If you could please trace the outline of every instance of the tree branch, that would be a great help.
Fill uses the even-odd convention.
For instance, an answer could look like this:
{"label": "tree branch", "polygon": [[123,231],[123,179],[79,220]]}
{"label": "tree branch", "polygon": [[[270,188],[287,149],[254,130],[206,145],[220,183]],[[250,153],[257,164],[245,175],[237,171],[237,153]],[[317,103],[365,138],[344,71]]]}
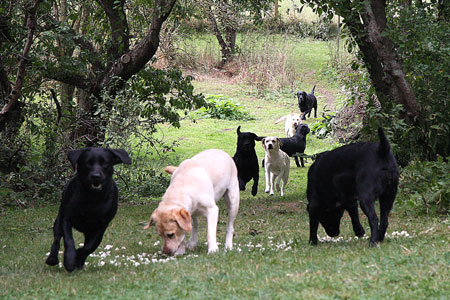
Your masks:
{"label": "tree branch", "polygon": [[109,48],[110,55],[116,59],[123,53],[129,51],[129,30],[126,15],[124,11],[124,6],[125,0],[96,0],[99,4],[104,10],[109,21],[111,27],[111,31],[112,43],[110,50]]}
{"label": "tree branch", "polygon": [[10,94],[7,99],[9,99],[7,104],[4,106],[0,112],[0,128],[3,128],[3,126],[6,121],[8,112],[15,106],[21,96],[21,92],[23,87],[26,70],[26,65],[29,59],[28,56],[31,46],[33,42],[33,37],[36,26],[36,13],[37,9],[40,4],[41,0],[36,0],[33,6],[29,9],[28,13],[27,24],[28,30],[26,42],[21,56],[19,61],[15,84]]}
{"label": "tree branch", "polygon": [[146,36],[132,49],[124,54],[118,59],[114,63],[108,73],[104,76],[94,92],[98,95],[104,87],[110,87],[109,93],[114,94],[115,90],[109,86],[112,78],[116,76],[121,78],[125,81],[142,69],[147,64],[157,51],[159,44],[159,35],[163,24],[169,16],[177,0],[156,0],[153,10],[153,15],[151,24]]}

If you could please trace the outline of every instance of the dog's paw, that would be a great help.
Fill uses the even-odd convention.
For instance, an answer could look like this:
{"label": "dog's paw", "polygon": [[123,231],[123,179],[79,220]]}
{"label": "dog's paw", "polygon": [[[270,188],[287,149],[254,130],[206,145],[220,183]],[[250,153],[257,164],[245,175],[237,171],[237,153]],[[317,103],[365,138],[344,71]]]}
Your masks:
{"label": "dog's paw", "polygon": [[228,250],[232,250],[233,248],[233,243],[232,242],[230,243],[226,243],[225,245],[225,249]]}
{"label": "dog's paw", "polygon": [[361,229],[355,231],[355,235],[360,238],[362,238],[365,234],[365,230],[361,228]]}
{"label": "dog's paw", "polygon": [[369,246],[369,247],[373,248],[377,248],[380,247],[378,243],[373,241],[370,241]]}
{"label": "dog's paw", "polygon": [[318,239],[316,238],[314,239],[310,239],[309,242],[310,245],[314,245],[314,246],[318,244]]}
{"label": "dog's paw", "polygon": [[190,250],[194,250],[197,245],[197,241],[192,241],[190,240],[187,245],[187,248]]}
{"label": "dog's paw", "polygon": [[217,245],[217,244],[213,245],[210,245],[208,249],[208,254],[217,252],[219,249]]}
{"label": "dog's paw", "polygon": [[57,256],[50,256],[45,260],[47,261],[45,261],[47,265],[53,266],[58,264],[59,262],[59,260]]}

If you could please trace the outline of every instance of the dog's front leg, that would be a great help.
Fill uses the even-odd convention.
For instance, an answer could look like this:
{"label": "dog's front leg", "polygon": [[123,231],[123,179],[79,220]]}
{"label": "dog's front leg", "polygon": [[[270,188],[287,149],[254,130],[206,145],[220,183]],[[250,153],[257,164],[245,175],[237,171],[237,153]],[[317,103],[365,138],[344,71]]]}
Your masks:
{"label": "dog's front leg", "polygon": [[239,185],[239,189],[243,191],[245,190],[246,183],[245,182],[239,175],[238,177]]}
{"label": "dog's front leg", "polygon": [[54,223],[53,230],[54,236],[54,240],[51,247],[50,253],[46,261],[46,264],[53,266],[59,263],[58,254],[60,247],[60,240],[62,236],[62,231],[60,221],[60,216],[58,215]]}
{"label": "dog's front leg", "polygon": [[212,253],[217,251],[218,249],[216,238],[217,227],[219,211],[219,210],[216,204],[214,206],[208,209],[207,216],[207,233],[208,249],[208,253]]}
{"label": "dog's front leg", "polygon": [[266,166],[265,169],[265,193],[269,193],[270,191],[270,178],[269,171]]}
{"label": "dog's front leg", "polygon": [[86,258],[93,252],[95,251],[102,241],[103,235],[106,229],[106,227],[104,227],[95,232],[91,233],[85,233],[85,241],[84,246],[76,250],[76,268],[78,269],[82,269],[85,263]]}
{"label": "dog's front leg", "polygon": [[[294,159],[297,167],[300,167],[299,161],[297,156],[295,154]],[[304,167],[303,161],[303,157],[302,159],[301,157],[302,167]]]}
{"label": "dog's front leg", "polygon": [[310,218],[309,216],[310,224],[310,233],[309,242],[313,245],[317,245],[318,241],[317,234],[319,224],[319,220],[314,216],[310,214]]}
{"label": "dog's front leg", "polygon": [[257,193],[258,186],[259,180],[259,175],[255,175],[253,178],[253,184],[251,193],[254,197]]}
{"label": "dog's front leg", "polygon": [[274,190],[275,180],[275,176],[273,172],[269,172],[270,174],[269,173],[270,180],[269,178],[270,182],[270,190],[269,195],[274,195]]}
{"label": "dog's front leg", "polygon": [[359,237],[363,237],[365,233],[365,231],[361,224],[359,219],[358,208],[357,202],[353,202],[355,203],[346,208],[351,218],[352,225],[356,236]]}
{"label": "dog's front leg", "polygon": [[64,265],[67,271],[71,272],[75,269],[76,259],[75,243],[73,237],[72,230],[72,226],[70,222],[65,218],[61,218],[61,225],[63,233],[64,245],[65,249],[64,254]]}
{"label": "dog's front leg", "polygon": [[187,247],[189,250],[193,250],[197,245],[198,241],[198,217],[196,216],[192,216],[192,229]]}

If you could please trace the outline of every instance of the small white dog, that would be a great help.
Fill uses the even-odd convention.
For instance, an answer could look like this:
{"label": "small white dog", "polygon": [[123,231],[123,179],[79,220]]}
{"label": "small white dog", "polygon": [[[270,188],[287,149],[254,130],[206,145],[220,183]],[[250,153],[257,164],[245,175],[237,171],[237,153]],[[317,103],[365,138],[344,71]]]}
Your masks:
{"label": "small white dog", "polygon": [[[265,192],[271,195],[275,194],[274,193],[274,185],[276,179],[276,189],[281,192],[281,196],[285,195],[284,194],[284,188],[287,184],[289,175],[290,167],[290,160],[288,155],[280,149],[281,143],[280,139],[276,137],[267,137],[262,140],[263,146],[265,150],[265,157],[264,161],[266,185]],[[282,181],[281,188],[280,187],[280,181]]]}
{"label": "small white dog", "polygon": [[155,223],[159,235],[164,239],[162,251],[169,255],[180,255],[185,253],[185,239],[186,233],[192,231],[187,247],[192,250],[198,243],[198,216],[207,216],[207,231],[208,253],[217,251],[216,233],[219,211],[216,202],[223,197],[227,203],[228,213],[225,248],[232,249],[233,245],[234,222],[239,208],[239,186],[236,167],[232,158],[222,150],[210,149],[202,152],[182,162],[179,167],[169,166],[164,170],[172,175],[170,183],[158,207],[152,214],[148,225],[143,228],[147,229]]}
{"label": "small white dog", "polygon": [[277,124],[284,120],[285,120],[285,129],[286,137],[291,137],[295,134],[297,126],[302,123],[301,117],[300,114],[299,114],[292,112],[291,114],[281,117],[275,121],[275,124]]}

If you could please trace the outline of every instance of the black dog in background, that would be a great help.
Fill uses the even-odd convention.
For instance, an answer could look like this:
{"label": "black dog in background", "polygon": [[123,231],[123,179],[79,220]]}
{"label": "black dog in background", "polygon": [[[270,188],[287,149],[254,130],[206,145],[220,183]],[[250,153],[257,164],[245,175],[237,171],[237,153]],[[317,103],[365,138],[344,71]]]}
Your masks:
{"label": "black dog in background", "polygon": [[238,173],[239,186],[240,190],[245,190],[246,183],[253,179],[252,194],[254,197],[257,193],[258,184],[259,178],[259,171],[258,160],[255,149],[255,141],[261,141],[263,137],[259,137],[255,134],[251,132],[240,132],[241,125],[237,129],[237,134],[238,138],[237,143],[237,148],[233,158],[237,167]]}
{"label": "black dog in background", "polygon": [[[297,153],[304,153],[306,146],[306,136],[310,131],[309,127],[305,124],[299,124],[296,129],[294,136],[287,138],[280,138],[281,144],[280,149],[286,153],[291,157]],[[295,162],[298,168],[300,166],[297,156],[294,156]],[[300,156],[301,166],[304,167],[304,160]]]}
{"label": "black dog in background", "polygon": [[[345,210],[349,213],[356,236],[361,237],[366,233],[359,222],[358,207],[358,201],[369,222],[371,230],[370,246],[374,246],[379,242],[383,241],[388,225],[388,216],[396,196],[399,174],[397,163],[390,149],[390,145],[382,129],[378,128],[379,143],[373,143],[366,142],[350,144],[321,154],[311,166],[308,173],[307,193],[310,224],[310,239],[311,244],[317,244],[317,233],[319,222],[324,227],[327,234],[332,237],[339,236],[340,220]],[[378,197],[380,202],[380,224],[378,227],[378,219],[375,209],[375,201]]]}
{"label": "black dog in background", "polygon": [[314,117],[317,118],[317,100],[314,94],[315,86],[315,84],[312,90],[308,95],[305,91],[297,92],[298,104],[298,106],[302,114],[302,120],[306,120],[306,115],[307,113],[309,118],[310,117],[312,109],[314,108]]}
{"label": "black dog in background", "polygon": [[[46,261],[47,265],[55,265],[59,263],[58,256],[61,236],[64,240],[64,265],[67,271],[71,272],[76,268],[81,270],[88,255],[95,251],[98,246],[109,223],[116,214],[118,203],[118,192],[116,184],[112,178],[114,165],[120,163],[131,164],[131,159],[126,151],[120,149],[84,148],[86,149],[68,151],[68,158],[77,173],[67,184],[64,189],[60,209],[53,228],[54,238],[50,253]],[[72,232],[72,227],[83,233],[85,237],[84,246],[75,250],[75,243]]]}

